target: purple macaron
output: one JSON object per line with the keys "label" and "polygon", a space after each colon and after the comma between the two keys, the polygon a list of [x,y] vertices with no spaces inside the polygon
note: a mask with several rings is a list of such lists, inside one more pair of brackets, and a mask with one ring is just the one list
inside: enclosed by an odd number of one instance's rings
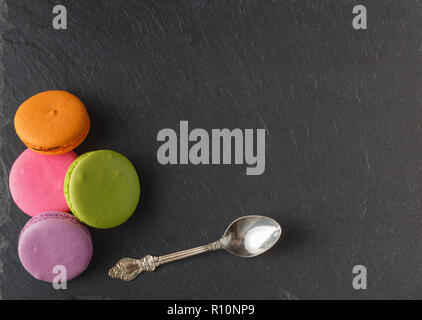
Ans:
{"label": "purple macaron", "polygon": [[19,239],[18,251],[20,260],[25,269],[36,279],[52,283],[57,275],[57,266],[63,266],[66,271],[66,280],[68,281],[80,275],[88,266],[92,257],[93,249],[91,237],[88,229],[83,225],[73,216],[69,214],[61,212],[49,212],[38,215],[29,220],[22,230]]}

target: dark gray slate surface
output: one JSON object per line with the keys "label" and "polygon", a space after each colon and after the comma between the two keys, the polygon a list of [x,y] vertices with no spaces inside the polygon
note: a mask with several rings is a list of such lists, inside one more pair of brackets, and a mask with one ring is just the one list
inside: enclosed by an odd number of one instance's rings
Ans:
{"label": "dark gray slate surface", "polygon": [[[422,298],[422,203],[422,105],[422,1],[308,1],[116,1],[58,1],[69,10],[69,31],[56,31],[51,27],[53,0],[1,0],[1,17],[0,184],[0,297],[5,299],[28,298],[92,299],[121,298],[214,298],[231,299],[244,298],[298,299],[317,298]],[[72,91],[85,102],[92,119],[92,131],[77,153],[106,148],[123,153],[135,164],[142,181],[142,199],[136,214],[125,224],[113,230],[91,230],[95,248],[93,260],[88,270],[63,292],[30,277],[21,266],[17,254],[17,241],[20,230],[28,219],[13,203],[8,192],[8,174],[14,160],[25,148],[14,133],[13,116],[19,104],[35,93],[49,89],[62,89]],[[163,128],[178,128],[179,120],[189,120],[190,126],[204,128],[267,128],[266,171],[261,177],[246,176],[244,166],[160,166],[156,159],[158,131]],[[244,214],[266,214],[279,220],[285,230],[283,241],[267,255],[251,260],[243,260],[221,252],[204,255],[166,266],[131,283],[108,280],[107,269],[123,256],[141,257],[147,253],[163,254],[216,240],[231,220]],[[355,4],[366,4],[369,15],[369,31],[352,30],[352,9]],[[368,269],[368,291],[355,291],[352,287],[352,267],[363,263]]]}

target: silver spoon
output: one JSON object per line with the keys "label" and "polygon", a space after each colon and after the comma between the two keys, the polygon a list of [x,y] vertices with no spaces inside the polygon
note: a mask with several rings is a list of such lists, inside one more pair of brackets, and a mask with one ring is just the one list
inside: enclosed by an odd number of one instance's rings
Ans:
{"label": "silver spoon", "polygon": [[221,239],[210,244],[171,254],[157,257],[148,255],[141,259],[125,258],[119,260],[117,264],[108,271],[111,278],[120,279],[126,281],[131,281],[136,278],[139,274],[146,271],[151,272],[161,265],[210,251],[223,249],[237,256],[247,258],[254,257],[263,253],[272,247],[279,239],[282,232],[280,225],[274,220],[264,216],[252,215],[239,218],[233,222],[228,228]]}

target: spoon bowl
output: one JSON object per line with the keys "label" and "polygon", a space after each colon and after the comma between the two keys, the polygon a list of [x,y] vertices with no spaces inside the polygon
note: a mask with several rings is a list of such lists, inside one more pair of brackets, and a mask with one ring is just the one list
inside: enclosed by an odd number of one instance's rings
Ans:
{"label": "spoon bowl", "polygon": [[280,237],[282,232],[280,225],[274,220],[268,217],[256,215],[240,217],[230,225],[220,240],[221,248],[237,256],[247,258],[258,256],[273,247]]}

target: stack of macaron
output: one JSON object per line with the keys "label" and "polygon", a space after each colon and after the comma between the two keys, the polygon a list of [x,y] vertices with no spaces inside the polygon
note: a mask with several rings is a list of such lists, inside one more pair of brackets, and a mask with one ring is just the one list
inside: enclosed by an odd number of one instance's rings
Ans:
{"label": "stack of macaron", "polygon": [[19,237],[18,250],[20,260],[25,269],[37,279],[52,283],[57,275],[58,266],[66,269],[66,280],[71,280],[83,272],[89,265],[94,250],[88,226],[103,229],[113,228],[125,222],[135,212],[140,196],[140,186],[137,172],[129,160],[119,153],[108,150],[101,150],[86,153],[78,157],[73,150],[83,142],[90,129],[90,119],[85,106],[79,98],[65,91],[46,91],[33,96],[20,106],[15,116],[15,132],[28,148],[17,159],[12,167],[9,178],[9,186],[12,197],[18,207],[31,218],[23,228]]}

